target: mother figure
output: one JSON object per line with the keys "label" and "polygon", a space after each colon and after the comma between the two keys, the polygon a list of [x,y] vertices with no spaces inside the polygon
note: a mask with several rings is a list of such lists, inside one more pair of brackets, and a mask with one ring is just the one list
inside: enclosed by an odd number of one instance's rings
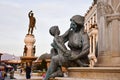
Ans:
{"label": "mother figure", "polygon": [[[70,49],[71,50],[65,49],[63,49],[65,48],[56,44],[57,48],[62,51],[62,52],[61,56],[59,52],[56,53],[58,54],[52,57],[50,65],[48,69],[45,77],[44,80],[48,80],[50,78],[58,77],[62,77],[63,75],[61,68],[62,66],[67,67],[78,67],[82,66],[83,67],[87,67],[89,64],[88,53],[89,55],[89,49],[90,45],[89,44],[89,40],[88,36],[86,32],[84,32],[84,17],[79,15],[77,15],[73,16],[70,20],[71,21],[70,28],[62,35],[60,36],[63,38],[63,42],[66,43],[68,40],[68,46]],[[55,32],[57,32],[56,30]]]}

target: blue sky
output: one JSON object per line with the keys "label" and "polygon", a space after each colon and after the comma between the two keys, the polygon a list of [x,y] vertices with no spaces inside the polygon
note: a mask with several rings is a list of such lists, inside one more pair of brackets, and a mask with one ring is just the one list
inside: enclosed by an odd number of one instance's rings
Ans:
{"label": "blue sky", "polygon": [[70,18],[74,15],[84,15],[91,5],[93,0],[0,0],[0,53],[8,53],[13,54],[17,56],[21,56],[23,55],[24,41],[25,36],[27,33],[29,21],[28,14],[29,11],[32,10],[36,19],[36,25],[37,29],[33,31],[36,39],[36,44],[35,42],[36,48],[36,56],[40,56],[42,54],[47,52],[48,54],[50,51],[51,47],[50,45],[52,42],[53,37],[49,34],[49,29],[51,26],[58,25],[62,34],[69,28],[70,22]]}

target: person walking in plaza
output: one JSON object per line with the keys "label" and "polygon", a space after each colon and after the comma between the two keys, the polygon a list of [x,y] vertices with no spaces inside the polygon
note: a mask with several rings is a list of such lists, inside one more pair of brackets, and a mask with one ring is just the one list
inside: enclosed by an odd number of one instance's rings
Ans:
{"label": "person walking in plaza", "polygon": [[4,72],[1,68],[0,71],[0,80],[4,80],[5,76],[4,77]]}
{"label": "person walking in plaza", "polygon": [[27,63],[26,68],[26,79],[30,79],[31,77],[31,67],[29,63]]}
{"label": "person walking in plaza", "polygon": [[12,68],[10,72],[10,79],[15,79],[14,74],[14,68]]}

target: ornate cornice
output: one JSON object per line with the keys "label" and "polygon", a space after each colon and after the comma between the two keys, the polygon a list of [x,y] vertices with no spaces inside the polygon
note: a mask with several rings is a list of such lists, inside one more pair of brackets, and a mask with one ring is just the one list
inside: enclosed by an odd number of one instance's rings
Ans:
{"label": "ornate cornice", "polygon": [[120,14],[108,14],[110,15],[106,15],[106,20],[109,24],[112,20],[119,20],[120,22]]}

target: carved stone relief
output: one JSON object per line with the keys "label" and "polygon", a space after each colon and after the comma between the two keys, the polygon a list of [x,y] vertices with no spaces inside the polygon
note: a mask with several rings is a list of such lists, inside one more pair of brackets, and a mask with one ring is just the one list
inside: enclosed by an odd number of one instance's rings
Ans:
{"label": "carved stone relief", "polygon": [[102,2],[98,2],[97,4],[97,8],[98,12],[97,10],[98,13],[96,14],[102,15],[100,16],[104,15],[104,3]]}
{"label": "carved stone relief", "polygon": [[114,12],[114,11],[111,5],[107,4],[104,5],[104,10],[106,14],[113,14]]}
{"label": "carved stone relief", "polygon": [[117,12],[120,13],[120,3],[117,8]]}

